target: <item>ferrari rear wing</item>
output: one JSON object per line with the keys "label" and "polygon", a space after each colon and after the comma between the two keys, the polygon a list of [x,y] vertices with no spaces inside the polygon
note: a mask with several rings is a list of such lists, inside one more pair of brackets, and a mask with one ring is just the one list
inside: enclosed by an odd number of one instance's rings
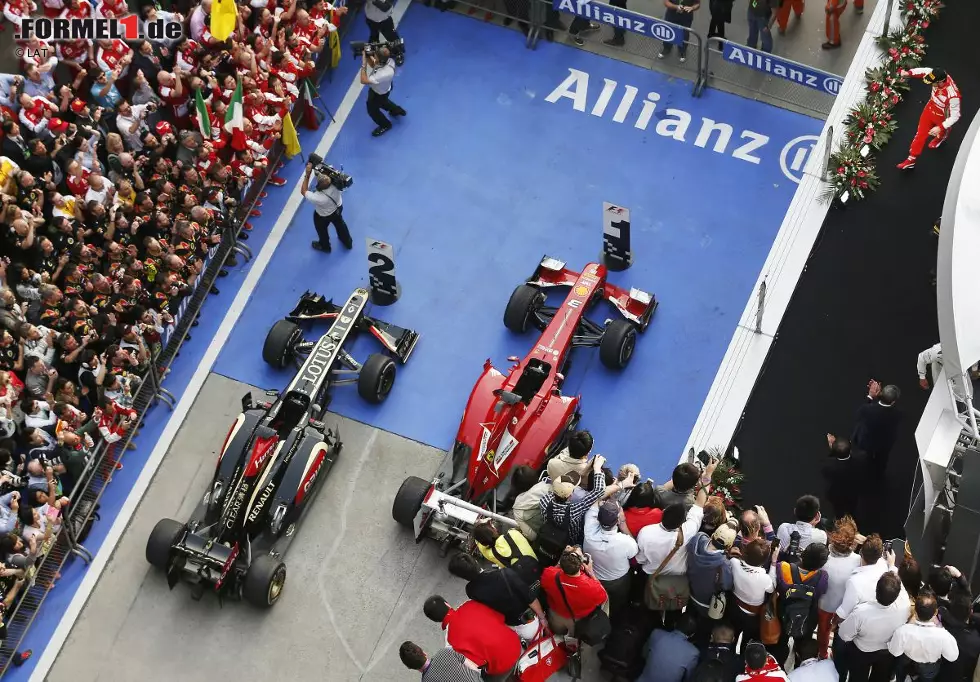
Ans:
{"label": "ferrari rear wing", "polygon": [[[356,326],[363,331],[368,331],[403,364],[408,361],[420,337],[418,332],[376,319],[364,314],[357,322]],[[343,308],[333,303],[332,299],[325,299],[322,295],[307,291],[301,297],[295,308],[285,318],[297,322],[335,319]]]}
{"label": "ferrari rear wing", "polygon": [[606,280],[608,272],[606,267],[597,263],[588,263],[581,273],[569,269],[565,262],[548,256],[544,256],[532,275],[527,280],[528,284],[542,288],[559,287],[564,286],[573,287],[583,279],[601,278],[603,282],[603,298],[616,308],[624,318],[635,323],[640,331],[644,331],[659,303],[653,294],[636,288],[624,289]]}

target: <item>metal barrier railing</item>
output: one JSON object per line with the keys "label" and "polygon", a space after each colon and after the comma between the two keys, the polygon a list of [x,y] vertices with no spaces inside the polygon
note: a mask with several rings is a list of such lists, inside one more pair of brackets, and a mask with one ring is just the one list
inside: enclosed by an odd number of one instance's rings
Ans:
{"label": "metal barrier railing", "polygon": [[532,20],[531,15],[533,0],[451,0],[441,3],[437,0],[437,6],[446,9],[452,9],[462,14],[516,29],[520,30],[525,36],[525,45],[532,48],[531,35]]}
{"label": "metal barrier railing", "polygon": [[[75,528],[83,528],[98,515],[99,505],[119,461],[130,446],[149,409],[160,400],[172,409],[177,401],[162,384],[214,284],[233,256],[240,255],[249,260],[252,253],[244,243],[243,225],[258,202],[283,154],[281,141],[269,151],[267,168],[244,188],[236,210],[227,216],[221,229],[222,241],[209,252],[206,266],[196,282],[193,292],[183,300],[174,315],[174,324],[165,332],[161,349],[152,359],[133,398],[132,409],[138,414],[125,436],[111,445],[101,440],[95,447],[73,488],[68,509],[63,513],[61,530],[48,541],[48,549],[37,557],[31,581],[4,618],[7,626],[6,636],[0,644],[0,678],[8,670],[55,580],[72,556],[88,563],[93,559],[92,554],[76,536]],[[348,3],[349,10],[339,25],[340,36],[344,36],[363,5],[363,0]],[[324,49],[313,82],[320,83],[330,70],[330,50]]]}
{"label": "metal barrier railing", "polygon": [[574,0],[533,0],[537,6],[532,12],[532,25],[529,46],[533,48],[541,37],[552,38],[555,33],[568,33],[576,17],[600,24],[601,30],[597,33],[581,34],[587,49],[611,57],[635,63],[631,56],[650,61],[653,66],[693,81],[692,95],[700,96],[704,85],[704,38],[689,27],[597,1],[581,2]]}
{"label": "metal barrier railing", "polygon": [[716,37],[708,38],[705,51],[704,70],[706,86],[719,81],[736,86],[747,96],[754,99],[765,96],[826,117],[830,112],[844,78],[804,64]]}

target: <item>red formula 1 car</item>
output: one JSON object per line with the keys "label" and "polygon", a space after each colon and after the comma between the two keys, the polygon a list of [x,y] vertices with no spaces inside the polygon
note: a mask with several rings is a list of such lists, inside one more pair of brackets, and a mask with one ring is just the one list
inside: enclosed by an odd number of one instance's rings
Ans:
{"label": "red formula 1 car", "polygon": [[[509,527],[516,522],[499,514],[512,504],[510,474],[516,466],[526,464],[539,471],[564,447],[568,435],[578,424],[580,398],[562,395],[561,390],[573,347],[598,346],[601,363],[612,369],[623,369],[633,355],[637,333],[645,330],[658,304],[653,295],[636,289],[625,290],[608,282],[606,266],[590,263],[579,273],[569,270],[563,262],[545,256],[530,279],[513,292],[504,312],[504,326],[519,334],[536,325],[543,332],[526,358],[509,357],[513,364],[506,374],[496,369],[488,359],[470,395],[452,448],[431,481],[411,476],[402,483],[391,509],[396,522],[414,529],[418,541],[427,536],[439,540],[447,552],[452,543],[466,540],[474,523],[481,518],[492,518]],[[590,307],[602,300],[608,302],[621,316],[600,325],[584,316]],[[547,290],[562,286],[571,289],[559,307],[547,306]]]}

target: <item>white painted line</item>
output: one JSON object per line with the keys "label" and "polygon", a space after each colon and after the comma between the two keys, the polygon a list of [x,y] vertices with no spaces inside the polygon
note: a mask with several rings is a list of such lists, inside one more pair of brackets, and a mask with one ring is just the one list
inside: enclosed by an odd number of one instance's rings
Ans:
{"label": "white painted line", "polygon": [[[88,569],[56,629],[39,658],[30,680],[42,682],[49,672],[80,614],[106,567],[109,560],[205,382],[220,352],[238,321],[247,303],[303,201],[298,182],[289,197],[284,208],[257,257],[253,261],[243,284],[230,307],[183,394],[174,409],[158,441],[108,533],[104,542]],[[364,86],[359,82],[359,70],[335,114],[336,123],[329,126],[314,152],[325,158],[350,114]],[[393,14],[394,24],[398,25],[412,0],[400,0]]]}
{"label": "white painted line", "polygon": [[[832,127],[835,141],[841,138],[847,113],[864,96],[866,68],[876,65],[881,53],[876,42],[883,26],[888,3],[878,2],[821,135],[809,155],[803,179],[798,187],[758,278],[687,443],[681,453],[680,461],[684,463],[689,447],[697,451],[713,447],[729,447],[764,364],[776,333],[791,299],[830,207],[822,198],[826,186],[821,179],[828,133]],[[767,286],[761,334],[754,334],[759,286],[764,279]],[[897,2],[890,26],[899,27]]]}

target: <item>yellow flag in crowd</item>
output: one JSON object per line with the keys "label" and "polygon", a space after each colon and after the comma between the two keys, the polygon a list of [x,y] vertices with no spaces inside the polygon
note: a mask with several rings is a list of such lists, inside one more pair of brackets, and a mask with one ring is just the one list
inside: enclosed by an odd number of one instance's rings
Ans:
{"label": "yellow flag in crowd", "polygon": [[235,29],[237,18],[237,9],[235,0],[214,0],[212,7],[210,25],[210,32],[217,41],[222,42],[228,39]]}
{"label": "yellow flag in crowd", "polygon": [[284,148],[287,158],[291,158],[301,153],[301,147],[299,142],[297,133],[290,116],[287,112],[283,121],[281,138],[284,145]]}
{"label": "yellow flag in crowd", "polygon": [[331,52],[331,68],[336,68],[340,61],[342,55],[341,50],[341,42],[337,31],[335,29],[329,33],[328,46]]}

